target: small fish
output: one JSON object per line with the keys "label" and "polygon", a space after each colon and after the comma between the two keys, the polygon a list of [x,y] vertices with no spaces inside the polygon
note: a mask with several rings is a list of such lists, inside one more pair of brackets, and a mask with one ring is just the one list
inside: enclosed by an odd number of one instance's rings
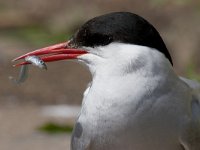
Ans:
{"label": "small fish", "polygon": [[47,71],[47,67],[44,61],[39,58],[41,57],[35,56],[27,56],[26,58],[25,56],[25,61],[30,63],[42,69],[46,69]]}
{"label": "small fish", "polygon": [[[15,77],[9,76],[9,78],[14,84],[20,84],[24,82],[28,77],[28,65],[23,65],[20,70],[19,76],[18,79],[13,78]],[[44,61],[42,60],[37,56],[27,56],[26,58],[25,56],[25,61],[30,63],[42,69],[46,69],[47,71],[47,67]]]}
{"label": "small fish", "polygon": [[19,76],[18,79],[13,78],[15,77],[9,76],[9,78],[13,83],[17,84],[21,84],[22,83],[27,79],[28,75],[28,65],[23,65],[20,70]]}

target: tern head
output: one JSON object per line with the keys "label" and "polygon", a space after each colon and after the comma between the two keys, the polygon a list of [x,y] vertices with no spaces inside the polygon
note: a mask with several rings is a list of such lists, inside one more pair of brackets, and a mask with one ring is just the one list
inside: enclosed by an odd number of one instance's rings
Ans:
{"label": "tern head", "polygon": [[[116,12],[96,17],[88,21],[80,27],[76,33],[66,42],[50,46],[40,49],[34,51],[21,56],[13,60],[15,61],[26,58],[25,57],[34,55],[39,56],[44,62],[48,62],[69,59],[77,59],[81,60],[87,64],[94,73],[95,67],[103,63],[105,67],[110,64],[114,65],[117,67],[119,66],[115,64],[121,64],[126,63],[126,65],[132,63],[140,62],[140,65],[143,63],[148,63],[147,60],[143,59],[140,61],[140,54],[145,52],[146,48],[152,51],[156,51],[163,55],[166,59],[168,61],[172,64],[172,60],[170,55],[160,35],[156,29],[147,21],[141,17],[135,14],[127,12]],[[15,66],[27,64],[29,62],[23,62]],[[144,55],[144,57],[148,57],[151,53]]]}

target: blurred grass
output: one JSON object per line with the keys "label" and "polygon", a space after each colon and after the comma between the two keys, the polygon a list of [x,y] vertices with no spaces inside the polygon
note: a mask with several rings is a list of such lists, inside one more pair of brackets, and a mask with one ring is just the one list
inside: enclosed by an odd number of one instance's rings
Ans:
{"label": "blurred grass", "polygon": [[39,131],[45,133],[51,134],[66,133],[71,133],[73,129],[73,127],[69,125],[62,125],[50,122],[48,123],[47,123],[38,128]]}
{"label": "blurred grass", "polygon": [[186,76],[190,79],[194,79],[200,82],[200,73],[196,70],[198,70],[197,64],[196,66],[195,63],[190,63],[192,64],[189,64],[186,70]]}
{"label": "blurred grass", "polygon": [[28,44],[30,44],[36,46],[41,46],[46,44],[57,43],[61,42],[66,40],[66,41],[71,37],[70,34],[71,33],[63,32],[57,32],[55,33],[47,29],[42,26],[26,26],[28,27],[16,28],[12,28],[5,30],[0,31],[2,36],[3,35],[4,35],[10,38],[17,39],[21,41],[23,41]]}

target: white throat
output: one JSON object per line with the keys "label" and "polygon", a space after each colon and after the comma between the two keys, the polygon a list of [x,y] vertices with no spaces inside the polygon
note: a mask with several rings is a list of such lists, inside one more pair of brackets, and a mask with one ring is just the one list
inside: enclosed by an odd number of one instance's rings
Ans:
{"label": "white throat", "polygon": [[[140,95],[144,95],[158,86],[162,82],[166,82],[163,84],[169,84],[177,79],[177,78],[170,63],[166,57],[161,53],[155,49],[147,47],[135,45],[118,43],[112,43],[106,46],[93,48],[86,48],[91,53],[80,56],[79,59],[84,62],[88,65],[93,77],[92,82],[89,87],[84,94],[84,100],[88,94],[87,99],[93,99],[94,97],[99,99],[100,104],[102,101],[100,100],[104,99],[104,100],[109,98],[118,100],[127,99],[123,96],[129,96],[136,97],[140,98]],[[94,100],[96,102],[99,100]]]}
{"label": "white throat", "polygon": [[172,69],[171,65],[167,58],[162,53],[155,49],[148,47],[136,45],[129,44],[115,43],[108,44],[110,45],[91,48],[85,47],[85,49],[90,52],[89,53],[81,56],[80,55],[79,60],[83,61],[89,68],[93,76],[96,75],[112,77],[115,76],[125,76],[129,74],[135,74],[139,72],[143,74],[146,73],[150,73],[155,74],[164,72]]}
{"label": "white throat", "polygon": [[[91,83],[85,92],[82,104],[81,113],[79,120],[82,123],[86,121],[98,128],[98,125],[106,121],[105,126],[115,126],[118,130],[118,125],[122,126],[126,128],[126,125],[131,124],[126,116],[135,115],[135,120],[140,119],[144,112],[151,109],[154,104],[158,104],[167,103],[170,99],[161,97],[166,94],[172,89],[171,85],[178,85],[179,80],[177,76],[174,72],[170,63],[163,54],[156,50],[146,47],[134,45],[115,43],[109,45],[104,47],[99,47],[95,49],[87,49],[91,50],[91,54],[87,54],[80,57],[81,60],[87,63],[93,75],[93,78]],[[88,132],[92,133],[93,130]],[[103,131],[98,131],[103,133]],[[148,113],[146,113],[147,117]]]}

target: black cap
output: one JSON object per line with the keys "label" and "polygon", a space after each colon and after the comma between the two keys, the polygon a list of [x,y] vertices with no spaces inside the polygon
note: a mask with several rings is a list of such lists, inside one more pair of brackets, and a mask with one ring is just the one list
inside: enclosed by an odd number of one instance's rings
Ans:
{"label": "black cap", "polygon": [[112,42],[118,42],[138,45],[152,47],[150,48],[154,48],[164,54],[173,65],[172,60],[167,48],[166,47],[160,35],[156,29],[147,21],[143,18],[135,14],[128,12],[113,12],[115,13],[111,13],[96,17],[88,21],[81,27],[79,29],[76,34],[75,34],[71,40],[70,44],[77,47],[83,47],[81,46],[91,47],[102,46],[107,45]]}

